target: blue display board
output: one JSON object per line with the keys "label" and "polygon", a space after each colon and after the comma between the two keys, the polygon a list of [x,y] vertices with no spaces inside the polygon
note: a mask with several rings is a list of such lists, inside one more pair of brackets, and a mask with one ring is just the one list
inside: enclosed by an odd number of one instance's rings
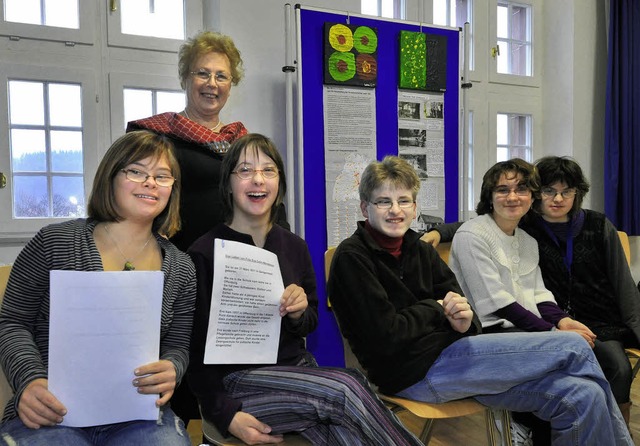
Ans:
{"label": "blue display board", "polygon": [[377,158],[381,159],[388,154],[397,155],[398,139],[398,83],[399,37],[401,31],[424,32],[445,36],[447,40],[447,65],[446,90],[444,94],[445,201],[445,222],[458,221],[459,180],[458,175],[459,142],[460,56],[460,34],[458,30],[429,27],[415,23],[348,15],[343,12],[322,10],[296,5],[298,23],[298,49],[299,91],[302,95],[302,148],[304,159],[304,210],[305,238],[310,250],[317,278],[319,305],[319,328],[307,338],[307,346],[322,366],[344,366],[342,342],[333,314],[327,304],[324,271],[324,254],[327,248],[327,216],[325,198],[323,90],[324,56],[324,22],[364,25],[378,29],[376,101]]}

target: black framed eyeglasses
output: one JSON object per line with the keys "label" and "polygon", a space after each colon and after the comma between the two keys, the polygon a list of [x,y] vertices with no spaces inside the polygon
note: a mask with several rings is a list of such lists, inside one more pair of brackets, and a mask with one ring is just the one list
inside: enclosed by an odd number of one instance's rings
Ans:
{"label": "black framed eyeglasses", "polygon": [[160,187],[170,187],[175,183],[175,178],[171,176],[167,175],[151,175],[139,170],[135,169],[121,169],[121,171],[125,173],[127,179],[134,182],[139,183],[144,183],[149,178],[153,178],[156,184]]}

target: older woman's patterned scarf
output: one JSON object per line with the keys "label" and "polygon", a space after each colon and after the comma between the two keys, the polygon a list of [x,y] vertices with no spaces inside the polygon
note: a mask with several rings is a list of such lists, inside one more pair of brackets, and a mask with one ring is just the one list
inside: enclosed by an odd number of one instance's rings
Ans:
{"label": "older woman's patterned scarf", "polygon": [[225,153],[229,147],[230,143],[247,134],[247,130],[241,122],[234,122],[223,126],[218,134],[211,130],[177,113],[171,112],[167,112],[139,120],[129,122],[126,130],[127,132],[144,129],[148,130],[190,143],[201,145],[216,153]]}

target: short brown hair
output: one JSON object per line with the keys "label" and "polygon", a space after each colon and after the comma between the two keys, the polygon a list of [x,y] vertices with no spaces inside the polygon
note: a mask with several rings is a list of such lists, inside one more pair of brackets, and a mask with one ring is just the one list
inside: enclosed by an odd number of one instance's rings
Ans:
{"label": "short brown hair", "polygon": [[116,210],[114,187],[114,179],[127,165],[149,157],[157,159],[165,158],[171,171],[171,175],[176,179],[173,185],[167,206],[153,221],[153,230],[165,236],[170,237],[180,229],[179,205],[180,201],[180,169],[174,153],[174,145],[168,137],[145,130],[139,130],[127,133],[116,140],[107,151],[102,159],[95,175],[87,211],[89,217],[101,222],[114,222],[123,219]]}
{"label": "short brown hair", "polygon": [[178,71],[181,87],[186,89],[186,81],[192,70],[192,66],[201,56],[211,53],[220,53],[226,55],[229,60],[231,69],[232,84],[237,85],[243,77],[243,63],[240,52],[236,47],[232,39],[228,36],[216,32],[204,31],[187,40],[179,49],[179,56]]}
{"label": "short brown hair", "polygon": [[377,161],[371,162],[365,169],[361,177],[359,188],[360,201],[370,201],[374,190],[381,186],[385,181],[389,181],[396,187],[401,186],[406,188],[412,190],[412,197],[415,201],[420,187],[420,180],[414,168],[405,160],[397,156],[388,155],[380,162]]}
{"label": "short brown hair", "polygon": [[260,152],[272,159],[274,162],[278,171],[279,184],[277,197],[271,208],[270,217],[270,222],[274,223],[277,216],[277,209],[283,202],[286,191],[286,181],[284,164],[281,156],[275,145],[270,139],[263,135],[255,133],[250,133],[234,141],[223,159],[221,169],[221,173],[219,189],[221,195],[223,216],[226,223],[229,224],[232,222],[234,213],[232,192],[230,178],[242,155],[248,150],[252,150],[257,154]]}
{"label": "short brown hair", "polygon": [[515,176],[522,175],[522,180],[520,184],[524,184],[532,193],[533,198],[539,198],[540,179],[534,166],[528,162],[519,158],[513,158],[513,159],[496,163],[485,173],[481,187],[480,200],[476,208],[476,214],[481,215],[492,213],[493,207],[493,193],[500,179],[501,175],[511,173]]}

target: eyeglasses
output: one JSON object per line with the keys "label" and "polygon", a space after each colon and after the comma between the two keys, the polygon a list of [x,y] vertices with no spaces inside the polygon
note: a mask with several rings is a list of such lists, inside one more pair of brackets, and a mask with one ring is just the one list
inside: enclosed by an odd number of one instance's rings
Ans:
{"label": "eyeglasses", "polygon": [[241,179],[245,180],[252,179],[256,173],[260,173],[265,179],[273,179],[279,176],[279,170],[275,167],[267,167],[264,169],[255,169],[247,167],[238,167],[237,170],[230,172],[237,175]]}
{"label": "eyeglasses", "polygon": [[200,70],[198,71],[193,71],[189,73],[193,75],[199,79],[205,82],[209,82],[212,76],[214,77],[216,84],[222,85],[230,83],[232,79],[230,75],[226,73],[222,72],[218,72],[214,73],[204,70]]}
{"label": "eyeglasses", "polygon": [[[375,202],[369,202],[374,205],[379,209],[387,210],[392,208],[394,201],[386,199],[381,199]],[[406,199],[401,199],[396,202],[400,208],[409,208],[413,206],[415,202],[414,200]]]}
{"label": "eyeglasses", "polygon": [[121,171],[125,173],[127,179],[134,182],[139,183],[143,183],[149,179],[147,178],[153,178],[158,187],[170,187],[175,183],[175,178],[171,176],[165,175],[151,175],[136,169],[121,169]]}
{"label": "eyeglasses", "polygon": [[523,184],[519,184],[514,188],[510,188],[506,186],[500,186],[496,187],[493,191],[496,196],[501,198],[505,198],[509,196],[514,191],[516,195],[521,196],[527,196],[531,194],[531,190],[527,186]]}
{"label": "eyeglasses", "polygon": [[551,187],[543,187],[541,190],[541,195],[546,198],[555,198],[559,193],[563,199],[568,199],[573,198],[577,193],[577,189],[573,188],[566,189],[562,191],[558,191]]}

